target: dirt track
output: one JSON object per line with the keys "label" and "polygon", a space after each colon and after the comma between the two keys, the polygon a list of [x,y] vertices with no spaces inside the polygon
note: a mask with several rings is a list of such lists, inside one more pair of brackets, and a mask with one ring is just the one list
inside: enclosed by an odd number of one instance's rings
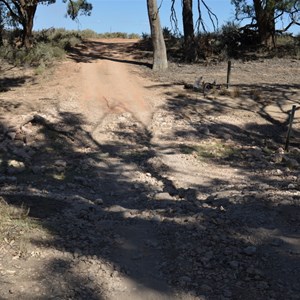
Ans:
{"label": "dirt track", "polygon": [[126,64],[109,60],[103,60],[88,64],[82,63],[80,68],[82,87],[81,96],[83,108],[97,122],[107,114],[130,112],[139,121],[147,125],[149,124],[151,118],[152,110],[150,103],[145,102],[147,92],[143,85],[145,84],[145,80],[141,80],[141,78],[130,73]]}
{"label": "dirt track", "polygon": [[143,52],[136,49],[131,41],[117,40],[92,40],[74,49],[67,61],[37,78],[28,70],[7,70],[1,81],[9,88],[0,94],[1,131],[0,140],[0,200],[17,208],[24,206],[30,208],[28,225],[16,225],[14,217],[2,226],[12,226],[8,232],[0,232],[0,298],[7,299],[272,299],[299,299],[300,239],[299,110],[296,115],[290,153],[282,152],[289,111],[293,104],[299,105],[299,61],[283,60],[244,62],[234,62],[232,88],[228,91],[216,91],[205,96],[201,93],[183,89],[182,80],[192,83],[200,76],[210,82],[224,83],[225,63],[211,66],[171,64],[170,71],[160,74],[151,73]]}

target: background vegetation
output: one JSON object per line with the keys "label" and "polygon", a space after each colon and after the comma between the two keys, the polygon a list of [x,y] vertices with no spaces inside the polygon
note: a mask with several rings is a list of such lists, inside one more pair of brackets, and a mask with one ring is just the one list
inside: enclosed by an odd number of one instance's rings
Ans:
{"label": "background vegetation", "polygon": [[[157,20],[152,26],[152,37],[147,34],[142,34],[142,40],[137,44],[144,50],[153,51],[153,67],[157,62],[157,68],[161,70],[167,68],[167,55],[162,55],[167,51],[169,60],[189,62],[195,62],[203,60],[213,60],[218,61],[231,58],[241,58],[245,59],[261,57],[281,57],[285,56],[300,59],[300,39],[299,35],[295,37],[286,33],[287,29],[294,25],[300,25],[300,7],[299,1],[293,0],[275,2],[258,0],[249,1],[239,0],[231,1],[236,11],[235,20],[224,25],[218,30],[218,18],[208,6],[209,1],[199,0],[171,0],[170,17],[173,30],[162,28],[163,35],[159,34],[162,30]],[[63,59],[66,53],[85,39],[92,38],[139,38],[138,34],[130,34],[119,32],[99,34],[90,29],[79,31],[71,31],[60,28],[44,30],[37,32],[33,31],[34,18],[37,7],[45,4],[49,5],[55,3],[55,0],[49,0],[45,1],[35,0],[28,2],[21,0],[0,0],[0,57],[15,65],[34,66],[43,68],[51,64],[55,61]],[[61,0],[67,4],[66,15],[75,20],[80,15],[90,15],[92,10],[92,4],[85,0]],[[178,19],[174,7],[176,1],[182,1],[183,34],[178,27]],[[213,33],[208,31],[202,17],[203,9],[207,12],[214,29]],[[276,22],[284,16],[287,22],[286,27],[282,30],[276,30]],[[147,0],[148,8],[157,6],[156,0]],[[237,23],[245,19],[250,19],[250,23],[242,27]],[[193,15],[193,7],[196,3],[198,8],[197,20]],[[159,9],[155,8],[152,15],[158,15]]]}
{"label": "background vegetation", "polygon": [[19,31],[17,30],[5,31],[3,37],[3,44],[0,48],[0,59],[4,59],[8,62],[17,66],[29,66],[42,67],[51,65],[54,61],[58,61],[64,59],[67,52],[77,45],[81,43],[86,39],[99,38],[123,38],[136,39],[141,37],[137,34],[130,34],[119,32],[99,34],[92,30],[67,30],[63,28],[56,29],[52,28],[51,29],[33,32],[33,43],[32,48],[18,47],[18,37]]}

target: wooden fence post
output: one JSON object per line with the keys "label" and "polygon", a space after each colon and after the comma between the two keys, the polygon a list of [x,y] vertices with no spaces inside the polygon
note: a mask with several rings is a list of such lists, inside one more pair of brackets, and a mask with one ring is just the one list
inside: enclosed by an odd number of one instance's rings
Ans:
{"label": "wooden fence post", "polygon": [[230,82],[231,68],[231,62],[229,59],[228,63],[227,72],[227,90],[229,88]]}
{"label": "wooden fence post", "polygon": [[296,109],[296,105],[293,105],[292,108],[291,113],[290,111],[289,125],[287,133],[285,147],[285,151],[287,151],[288,153],[289,149],[290,135],[291,134],[292,126],[293,122]]}

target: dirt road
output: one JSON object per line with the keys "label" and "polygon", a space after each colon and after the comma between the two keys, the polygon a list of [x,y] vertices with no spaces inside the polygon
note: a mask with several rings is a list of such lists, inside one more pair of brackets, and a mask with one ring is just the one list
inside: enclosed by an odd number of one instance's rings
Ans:
{"label": "dirt road", "polygon": [[226,63],[211,66],[170,64],[170,71],[160,74],[153,73],[149,68],[146,52],[137,49],[132,41],[120,40],[91,40],[74,49],[67,61],[37,77],[33,76],[32,70],[8,70],[0,81],[9,88],[0,94],[0,299],[220,299],[298,299],[300,291],[298,276],[300,269],[300,234],[299,115],[297,110],[289,154],[282,150],[291,105],[299,105],[299,85],[298,78],[300,62],[296,60],[265,60],[233,63],[233,88],[213,91],[207,95],[185,89],[178,82],[184,81],[192,83],[201,75],[206,82],[225,83]]}

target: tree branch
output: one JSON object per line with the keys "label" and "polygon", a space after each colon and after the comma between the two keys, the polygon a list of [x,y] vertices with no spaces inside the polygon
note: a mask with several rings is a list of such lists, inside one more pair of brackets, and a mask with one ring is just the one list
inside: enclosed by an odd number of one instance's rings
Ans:
{"label": "tree branch", "polygon": [[[204,0],[201,0],[201,1],[207,10],[208,14],[214,29],[215,32],[218,27],[218,18],[207,5]],[[215,21],[214,23],[213,17],[214,17],[217,24],[217,26],[215,26]]]}
{"label": "tree branch", "polygon": [[[178,26],[178,21],[175,9],[175,1],[177,0],[171,0],[172,4],[171,2],[171,10],[170,21],[172,30],[176,33],[180,32],[179,31]],[[174,28],[173,26],[174,24]]]}
{"label": "tree branch", "polygon": [[285,28],[280,30],[276,30],[276,32],[281,33],[283,33],[287,31],[292,25],[296,25],[300,26],[300,23],[293,20],[293,21],[290,22]]}
{"label": "tree branch", "polygon": [[[5,0],[0,0],[0,2],[2,2],[6,7],[9,11],[13,19],[14,19],[21,23],[21,18],[15,13],[11,7],[11,5]],[[16,4],[13,1],[14,5]]]}
{"label": "tree branch", "polygon": [[198,33],[200,32],[200,25],[205,33],[206,31],[207,33],[202,17],[201,4],[200,0],[197,1],[197,2],[198,18],[196,22],[196,25]]}

